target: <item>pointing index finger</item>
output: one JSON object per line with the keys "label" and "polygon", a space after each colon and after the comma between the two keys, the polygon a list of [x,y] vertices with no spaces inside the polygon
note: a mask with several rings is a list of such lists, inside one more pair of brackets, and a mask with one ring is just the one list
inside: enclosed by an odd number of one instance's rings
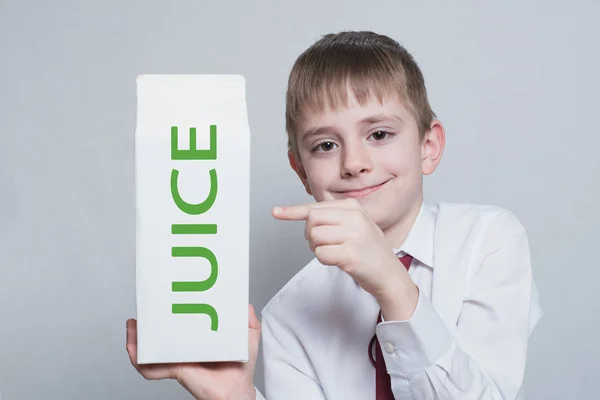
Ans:
{"label": "pointing index finger", "polygon": [[309,212],[317,203],[313,203],[309,204],[302,205],[281,207],[275,207],[272,209],[272,213],[275,218],[282,220],[307,220]]}

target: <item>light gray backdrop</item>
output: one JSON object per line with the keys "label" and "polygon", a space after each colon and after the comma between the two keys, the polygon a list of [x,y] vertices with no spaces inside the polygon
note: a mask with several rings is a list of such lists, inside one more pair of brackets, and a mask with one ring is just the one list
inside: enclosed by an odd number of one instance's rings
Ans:
{"label": "light gray backdrop", "polygon": [[[288,73],[296,57],[324,33],[366,28],[393,36],[411,51],[424,71],[432,104],[447,129],[447,148],[439,170],[425,181],[428,204],[439,200],[497,204],[513,210],[528,229],[534,268],[546,315],[532,338],[526,384],[529,399],[598,399],[600,349],[598,345],[599,279],[600,172],[598,115],[600,86],[598,1],[435,2],[431,1],[211,1],[189,0],[20,1],[0,0],[0,391],[3,400],[54,399],[186,399],[190,397],[176,382],[145,382],[130,365],[125,349],[125,321],[135,313],[134,248],[133,138],[135,126],[135,78],[138,73],[233,73],[246,75],[250,126],[252,131],[250,299],[258,311],[312,256],[303,239],[303,225],[272,220],[270,207],[310,200],[287,164],[284,127],[284,95]],[[256,385],[263,389],[262,363],[259,359]]]}

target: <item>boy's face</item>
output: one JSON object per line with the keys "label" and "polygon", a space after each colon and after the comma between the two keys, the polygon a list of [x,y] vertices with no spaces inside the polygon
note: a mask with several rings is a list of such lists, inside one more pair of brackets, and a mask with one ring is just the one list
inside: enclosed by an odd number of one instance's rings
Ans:
{"label": "boy's face", "polygon": [[424,139],[420,141],[416,120],[400,100],[385,98],[382,104],[374,97],[364,106],[360,106],[353,95],[349,94],[348,107],[334,111],[330,110],[320,113],[306,112],[298,127],[297,143],[300,160],[296,159],[291,151],[288,153],[290,164],[300,177],[308,193],[318,201],[352,197],[357,199],[369,215],[384,232],[404,223],[406,219],[417,214],[422,201],[422,174],[432,174],[441,158],[444,144],[443,127],[439,121],[434,121]]}

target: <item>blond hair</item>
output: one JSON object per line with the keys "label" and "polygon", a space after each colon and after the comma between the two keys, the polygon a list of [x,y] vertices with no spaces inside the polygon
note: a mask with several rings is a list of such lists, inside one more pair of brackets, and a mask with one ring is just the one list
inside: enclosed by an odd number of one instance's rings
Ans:
{"label": "blond hair", "polygon": [[421,139],[429,129],[431,123],[436,117],[428,101],[423,75],[411,54],[396,41],[387,36],[368,31],[346,31],[335,34],[325,35],[300,55],[296,61],[290,73],[286,97],[286,129],[288,136],[288,147],[298,156],[297,141],[297,128],[304,110],[321,111],[327,107],[334,110],[342,106],[347,106],[349,90],[353,93],[360,105],[365,105],[374,94],[380,102],[387,96],[398,98],[403,101],[416,120]]}

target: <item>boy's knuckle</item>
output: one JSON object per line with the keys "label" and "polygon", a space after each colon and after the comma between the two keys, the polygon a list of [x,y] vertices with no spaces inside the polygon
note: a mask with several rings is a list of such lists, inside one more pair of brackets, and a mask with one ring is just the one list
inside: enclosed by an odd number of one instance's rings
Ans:
{"label": "boy's knuckle", "polygon": [[326,216],[328,211],[324,209],[320,208],[316,208],[312,210],[311,209],[309,216],[310,220],[314,223],[316,223],[322,220]]}
{"label": "boy's knuckle", "polygon": [[318,237],[319,233],[317,227],[316,227],[309,230],[309,239],[314,240],[316,240]]}
{"label": "boy's knuckle", "polygon": [[318,246],[313,249],[313,250],[317,258],[323,263],[325,262],[322,259],[323,254],[322,253],[322,247],[320,246]]}
{"label": "boy's knuckle", "polygon": [[322,246],[317,246],[315,249],[315,253],[322,263],[326,264],[330,262],[330,258],[331,258],[328,252],[327,253],[327,249]]}

